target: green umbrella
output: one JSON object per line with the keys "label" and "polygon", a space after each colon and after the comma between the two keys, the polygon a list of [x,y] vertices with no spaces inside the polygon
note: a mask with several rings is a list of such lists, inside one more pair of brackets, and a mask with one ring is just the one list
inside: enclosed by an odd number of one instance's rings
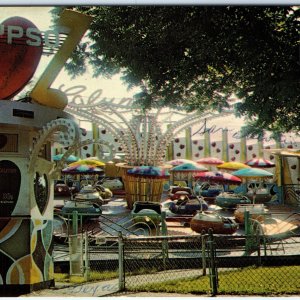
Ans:
{"label": "green umbrella", "polygon": [[[69,163],[75,162],[79,160],[79,158],[73,155],[71,155],[67,157],[66,161]],[[52,157],[53,161],[60,161],[62,158],[64,154],[58,154],[56,155],[55,155]]]}

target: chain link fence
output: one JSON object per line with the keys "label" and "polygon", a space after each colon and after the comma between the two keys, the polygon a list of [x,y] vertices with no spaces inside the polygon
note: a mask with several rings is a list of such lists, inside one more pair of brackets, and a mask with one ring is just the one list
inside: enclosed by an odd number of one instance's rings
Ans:
{"label": "chain link fence", "polygon": [[299,289],[300,277],[299,273],[300,267],[300,250],[299,246],[300,236],[296,235],[286,236],[285,238],[256,235],[242,236],[214,235],[205,235],[195,236],[160,237],[152,238],[122,238],[123,263],[122,267],[123,281],[121,286],[124,290],[137,291],[150,291],[173,292],[205,294],[268,294],[297,293]]}
{"label": "chain link fence", "polygon": [[[201,245],[205,245],[204,240],[206,236],[193,236],[160,237],[152,238],[125,238],[122,240],[123,244],[124,258],[123,270],[124,278],[124,289],[129,290],[141,290],[139,289],[151,290],[152,284],[163,284],[167,282],[170,284],[178,280],[187,282],[186,286],[187,290],[192,290],[192,280],[196,279],[206,274],[205,261],[204,257],[206,249]],[[209,291],[209,279],[204,286],[204,291]]]}
{"label": "chain link fence", "polygon": [[249,295],[292,294],[299,293],[300,287],[300,235],[294,232],[284,235],[261,235],[259,229],[247,235],[217,235],[207,234],[188,236],[166,236],[144,237],[125,235],[120,232],[118,236],[100,236],[95,240],[84,239],[85,234],[81,234],[81,240],[74,243],[75,238],[71,238],[71,244],[62,250],[61,246],[56,246],[55,264],[68,264],[68,272],[72,271],[72,264],[77,264],[78,253],[83,267],[83,275],[89,280],[86,271],[95,271],[99,272],[114,271],[119,282],[119,291],[144,291],[192,293],[213,295],[220,294]]}

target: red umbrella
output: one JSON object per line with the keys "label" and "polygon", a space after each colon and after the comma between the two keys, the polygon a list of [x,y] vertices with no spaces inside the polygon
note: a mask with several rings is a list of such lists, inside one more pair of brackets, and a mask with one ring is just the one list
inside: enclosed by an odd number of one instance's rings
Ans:
{"label": "red umbrella", "polygon": [[270,168],[275,167],[275,163],[272,162],[263,158],[254,158],[252,159],[247,161],[245,164],[251,167],[260,168]]}
{"label": "red umbrella", "polygon": [[205,181],[213,183],[224,184],[235,184],[239,185],[242,181],[240,178],[229,173],[217,171],[212,171],[208,172],[201,172],[194,174],[194,179],[201,181]]}
{"label": "red umbrella", "polygon": [[224,161],[218,158],[214,157],[206,157],[202,158],[196,161],[197,163],[205,165],[219,165],[224,163]]}

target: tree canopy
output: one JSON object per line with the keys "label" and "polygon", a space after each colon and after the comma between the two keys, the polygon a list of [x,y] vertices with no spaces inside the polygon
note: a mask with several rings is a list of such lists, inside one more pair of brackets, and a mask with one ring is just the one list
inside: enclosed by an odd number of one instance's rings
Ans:
{"label": "tree canopy", "polygon": [[300,11],[297,7],[285,6],[272,6],[268,7],[242,6],[88,6],[70,8],[94,17],[88,34],[89,40],[82,43],[67,66],[68,71],[75,76],[84,72],[87,64],[92,64],[94,76],[104,75],[108,76],[121,72],[129,87],[141,85],[143,90],[135,98],[146,108],[157,106],[184,106],[191,110],[220,110],[229,106],[233,95],[240,99],[235,105],[238,114],[247,116],[254,129],[258,131],[262,129],[276,131],[300,131],[300,105],[299,18]]}

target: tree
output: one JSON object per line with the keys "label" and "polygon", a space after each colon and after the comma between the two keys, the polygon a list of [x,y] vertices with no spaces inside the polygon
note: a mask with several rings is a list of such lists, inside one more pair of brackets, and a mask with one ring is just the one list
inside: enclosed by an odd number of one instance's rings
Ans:
{"label": "tree", "polygon": [[252,128],[258,132],[262,130],[283,131],[300,130],[299,116],[300,112],[300,101],[299,22],[298,18],[300,13],[297,7],[283,6],[279,7],[210,6],[91,6],[71,8],[94,17],[88,36],[89,40],[77,50],[67,68],[72,75],[78,74],[78,70],[84,72],[87,62],[93,66],[94,76],[104,75],[109,76],[121,71],[129,87],[141,85],[143,90],[135,98],[146,108],[153,106],[183,106],[190,110],[220,110],[232,104],[230,100],[233,94],[240,100],[235,105],[238,114],[247,116]]}

